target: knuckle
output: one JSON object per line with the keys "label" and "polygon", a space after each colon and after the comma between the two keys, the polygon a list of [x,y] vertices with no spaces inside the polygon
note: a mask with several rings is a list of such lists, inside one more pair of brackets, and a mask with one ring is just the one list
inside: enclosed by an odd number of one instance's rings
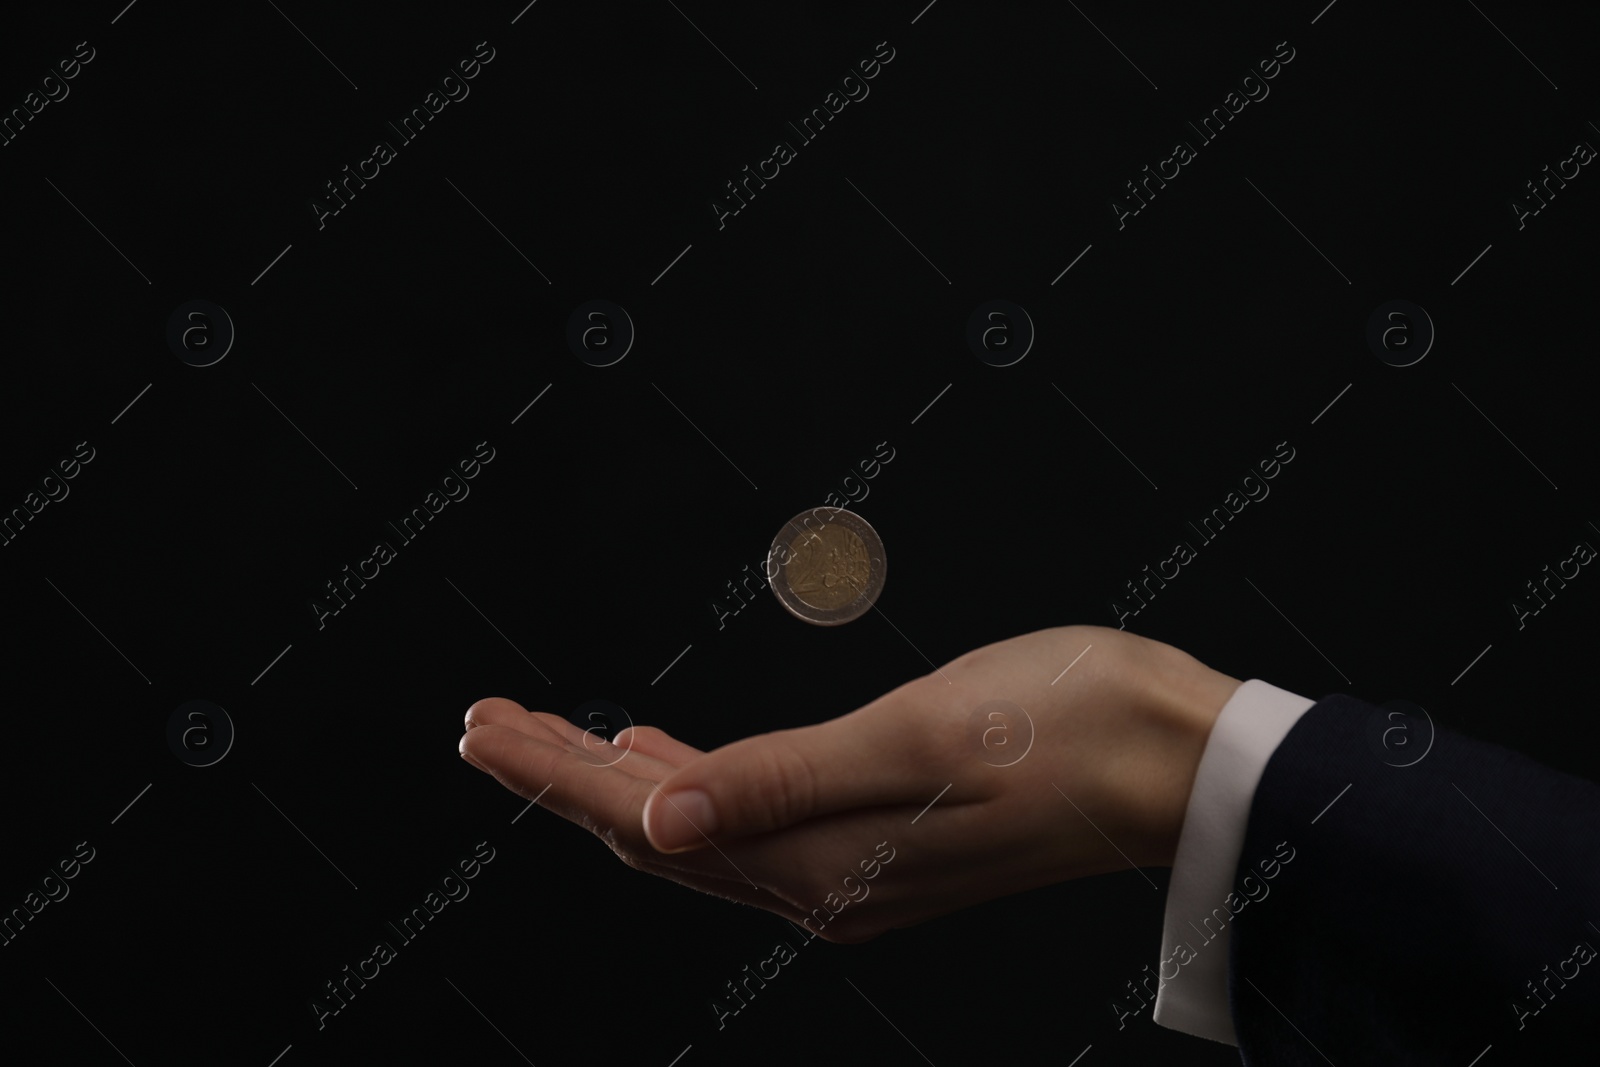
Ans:
{"label": "knuckle", "polygon": [[814,808],[818,787],[816,771],[801,753],[788,746],[762,746],[758,751],[756,771],[760,785],[754,813],[768,826],[774,828],[791,825],[807,817]]}
{"label": "knuckle", "polygon": [[906,692],[902,707],[909,712],[915,728],[898,730],[894,736],[894,747],[905,764],[940,775],[960,764],[967,744],[969,705],[977,706],[969,700],[963,703],[964,693],[954,695],[947,684],[935,678]]}

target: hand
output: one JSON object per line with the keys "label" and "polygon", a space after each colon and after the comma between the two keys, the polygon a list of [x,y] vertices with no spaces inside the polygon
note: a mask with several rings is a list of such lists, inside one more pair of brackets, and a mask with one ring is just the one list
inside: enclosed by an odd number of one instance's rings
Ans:
{"label": "hand", "polygon": [[503,785],[598,835],[629,865],[704,891],[764,908],[837,942],[857,942],[979,902],[1054,882],[1136,866],[1171,866],[1200,755],[1218,712],[1241,683],[1169,645],[1104,626],[1067,626],[1038,631],[976,649],[836,720],[746,738],[706,753],[651,727],[633,727],[608,744],[560,718],[495,697],[469,708],[460,753]]}

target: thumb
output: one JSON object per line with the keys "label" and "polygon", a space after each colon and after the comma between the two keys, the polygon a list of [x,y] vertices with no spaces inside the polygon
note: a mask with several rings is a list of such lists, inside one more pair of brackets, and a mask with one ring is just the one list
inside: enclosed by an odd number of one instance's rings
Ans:
{"label": "thumb", "polygon": [[892,715],[871,714],[864,710],[825,723],[748,737],[707,753],[661,781],[644,804],[643,827],[651,846],[661,852],[684,852],[717,841],[777,830],[820,816],[860,807],[912,802],[923,790],[929,775],[918,771],[922,731],[900,729]]}

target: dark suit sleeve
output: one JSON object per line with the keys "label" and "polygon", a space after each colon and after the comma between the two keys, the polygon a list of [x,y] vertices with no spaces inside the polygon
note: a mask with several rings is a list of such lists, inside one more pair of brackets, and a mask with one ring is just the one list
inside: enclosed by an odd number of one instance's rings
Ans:
{"label": "dark suit sleeve", "polygon": [[1572,1050],[1587,1048],[1582,1060],[1595,1063],[1594,1028],[1600,1011],[1600,787],[1513,753],[1340,694],[1309,708],[1271,757],[1257,788],[1235,880],[1241,891],[1230,942],[1229,997],[1241,1054],[1246,1065],[1471,1064],[1571,1062]]}

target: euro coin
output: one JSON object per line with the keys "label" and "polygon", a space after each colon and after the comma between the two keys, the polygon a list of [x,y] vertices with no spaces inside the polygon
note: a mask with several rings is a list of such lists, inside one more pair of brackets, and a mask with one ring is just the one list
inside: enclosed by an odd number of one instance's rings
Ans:
{"label": "euro coin", "polygon": [[794,616],[815,625],[839,625],[856,619],[872,607],[884,586],[886,567],[882,543],[873,527],[859,516],[843,508],[821,507],[802,513],[787,522],[774,539],[766,563],[767,580],[781,604]]}

